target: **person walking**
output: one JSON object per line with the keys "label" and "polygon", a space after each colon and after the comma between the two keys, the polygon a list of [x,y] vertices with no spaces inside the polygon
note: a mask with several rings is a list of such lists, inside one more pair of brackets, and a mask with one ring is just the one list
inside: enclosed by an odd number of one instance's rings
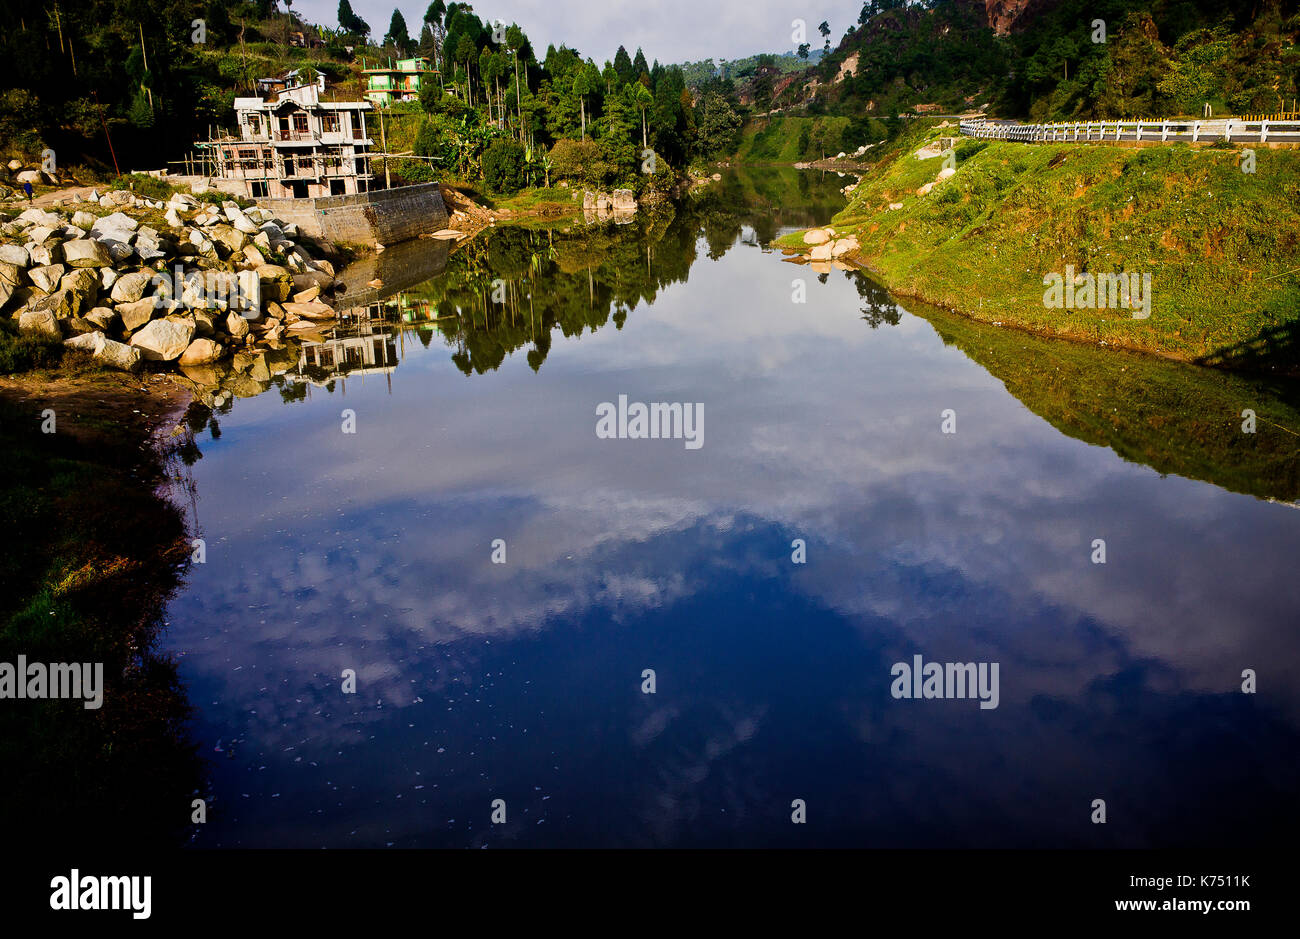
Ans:
{"label": "person walking", "polygon": [[33,188],[31,182],[29,181],[23,183],[23,188],[29,204],[33,202]]}

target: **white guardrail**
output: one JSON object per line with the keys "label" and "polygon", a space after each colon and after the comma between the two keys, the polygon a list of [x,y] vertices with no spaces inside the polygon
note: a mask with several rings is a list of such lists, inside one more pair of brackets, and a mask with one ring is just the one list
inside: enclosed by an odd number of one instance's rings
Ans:
{"label": "white guardrail", "polygon": [[959,129],[964,136],[1022,142],[1071,142],[1166,141],[1212,142],[1218,140],[1239,142],[1276,143],[1300,143],[1300,120],[1253,120],[1228,118],[1212,120],[1166,120],[1098,121],[1025,125],[1014,123],[991,122],[983,119],[963,120]]}

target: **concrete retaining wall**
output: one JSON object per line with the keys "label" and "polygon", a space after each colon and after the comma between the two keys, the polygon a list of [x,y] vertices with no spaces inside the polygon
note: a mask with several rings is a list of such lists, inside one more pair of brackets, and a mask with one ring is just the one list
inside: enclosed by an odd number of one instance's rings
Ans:
{"label": "concrete retaining wall", "polygon": [[365,193],[302,199],[262,199],[256,201],[286,223],[295,223],[303,233],[324,241],[349,243],[361,245],[398,243],[447,227],[448,213],[436,182]]}

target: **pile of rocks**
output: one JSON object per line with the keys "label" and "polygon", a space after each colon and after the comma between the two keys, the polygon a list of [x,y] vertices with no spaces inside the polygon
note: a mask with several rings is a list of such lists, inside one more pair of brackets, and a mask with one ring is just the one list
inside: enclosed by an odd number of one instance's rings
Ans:
{"label": "pile of rocks", "polygon": [[218,207],[178,192],[165,203],[120,190],[75,199],[53,211],[30,207],[15,218],[0,217],[0,314],[16,319],[21,329],[49,334],[111,367],[135,371],[146,361],[166,366],[203,366],[280,347],[289,336],[335,318],[335,310],[321,298],[335,287],[335,270],[329,261],[312,257],[297,241],[297,227],[280,223],[268,210],[224,202]]}
{"label": "pile of rocks", "polygon": [[802,237],[806,256],[799,255],[786,259],[799,263],[810,263],[815,272],[826,273],[834,269],[848,270],[852,269],[845,259],[861,248],[857,238],[853,235],[839,236],[832,227],[807,230]]}

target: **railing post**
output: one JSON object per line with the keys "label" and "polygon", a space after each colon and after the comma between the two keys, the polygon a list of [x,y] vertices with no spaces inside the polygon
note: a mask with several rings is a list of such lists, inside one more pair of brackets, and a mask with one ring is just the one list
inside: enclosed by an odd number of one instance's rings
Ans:
{"label": "railing post", "polygon": [[1193,121],[1192,142],[1197,142],[1199,137],[1200,121]]}
{"label": "railing post", "polygon": [[1267,133],[1268,121],[1262,121],[1260,127],[1260,142],[1263,143],[1267,141]]}
{"label": "railing post", "polygon": [[1163,142],[1167,141],[1168,137],[1169,124],[1167,119],[1162,121],[1161,130],[1161,141]]}
{"label": "railing post", "polygon": [[1140,141],[1142,137],[1142,125],[1143,123],[1140,119],[1137,123],[1135,141]]}

